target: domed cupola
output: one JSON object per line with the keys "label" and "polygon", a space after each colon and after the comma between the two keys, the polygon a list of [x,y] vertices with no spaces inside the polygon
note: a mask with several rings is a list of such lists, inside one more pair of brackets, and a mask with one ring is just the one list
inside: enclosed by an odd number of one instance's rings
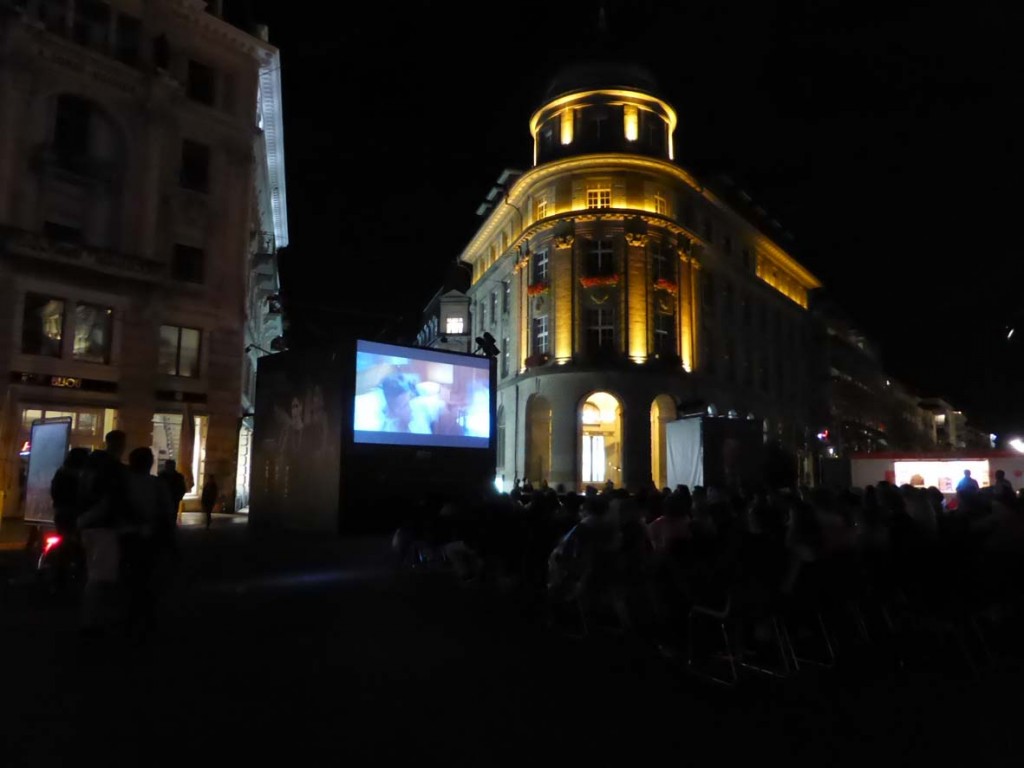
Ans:
{"label": "domed cupola", "polygon": [[530,128],[534,141],[534,165],[577,155],[600,153],[629,153],[674,160],[673,134],[677,121],[676,113],[670,105],[657,96],[658,88],[653,76],[639,65],[592,62],[568,66],[559,72],[548,87],[542,105],[531,118]]}

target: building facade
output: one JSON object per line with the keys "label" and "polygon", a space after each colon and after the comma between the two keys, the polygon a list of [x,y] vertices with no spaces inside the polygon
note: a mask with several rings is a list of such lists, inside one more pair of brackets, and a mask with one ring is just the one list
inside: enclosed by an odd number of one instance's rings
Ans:
{"label": "building facade", "polygon": [[762,421],[766,435],[800,451],[808,448],[817,430],[816,397],[819,379],[807,297],[820,283],[762,229],[676,162],[673,137],[678,117],[646,72],[634,67],[590,65],[567,69],[556,78],[529,124],[534,143],[534,166],[523,174],[503,173],[483,224],[460,256],[472,269],[471,301],[472,337],[491,332],[498,345],[497,473],[508,485],[517,477],[575,488],[608,480],[625,487],[666,483],[665,423],[685,414],[710,411],[721,416]]}
{"label": "building facade", "polygon": [[197,495],[207,474],[215,474],[229,509],[246,452],[244,415],[251,410],[256,356],[272,350],[282,330],[273,299],[278,291],[276,249],[288,244],[279,55],[262,29],[251,35],[219,17],[219,5],[187,0],[7,0],[0,4],[0,368],[3,515],[18,516],[30,425],[36,418],[60,416],[72,419],[72,445],[98,447],[109,429],[124,429],[130,447],[152,446],[156,457],[180,460],[182,419],[193,419],[195,443],[192,465]]}

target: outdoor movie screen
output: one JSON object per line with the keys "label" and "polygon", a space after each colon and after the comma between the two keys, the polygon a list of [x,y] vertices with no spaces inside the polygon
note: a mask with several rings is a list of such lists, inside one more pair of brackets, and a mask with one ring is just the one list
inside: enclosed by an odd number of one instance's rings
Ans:
{"label": "outdoor movie screen", "polygon": [[360,340],[356,344],[356,376],[353,412],[353,442],[358,443],[444,447],[488,448],[490,444],[491,418],[490,359],[486,358],[398,346]]}

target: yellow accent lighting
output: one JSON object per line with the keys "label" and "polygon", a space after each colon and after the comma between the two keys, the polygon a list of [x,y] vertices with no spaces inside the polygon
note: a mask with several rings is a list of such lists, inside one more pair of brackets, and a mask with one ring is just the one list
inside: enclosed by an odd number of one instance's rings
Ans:
{"label": "yellow accent lighting", "polygon": [[634,141],[638,140],[639,130],[638,108],[634,105],[624,105],[624,126],[625,138],[629,141]]}
{"label": "yellow accent lighting", "polygon": [[567,145],[571,144],[573,140],[574,118],[574,112],[572,108],[568,108],[561,115],[561,145]]}

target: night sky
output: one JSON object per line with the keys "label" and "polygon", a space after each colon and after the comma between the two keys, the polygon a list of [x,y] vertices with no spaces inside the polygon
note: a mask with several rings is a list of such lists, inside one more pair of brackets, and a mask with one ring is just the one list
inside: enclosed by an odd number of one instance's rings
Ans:
{"label": "night sky", "polygon": [[993,431],[1024,430],[1024,408],[1018,400],[1024,315],[1020,302],[1020,238],[1015,233],[1016,175],[1022,164],[1014,114],[1021,104],[1008,15],[995,4],[888,3],[873,10],[864,2],[606,2],[610,41],[597,43],[597,2],[530,2],[485,5],[465,15],[455,3],[366,3],[333,18],[282,2],[250,2],[252,18],[269,25],[271,41],[281,49],[291,245],[280,256],[286,301],[299,333],[318,317],[348,318],[389,333],[415,330],[419,313],[482,220],[474,212],[504,167],[528,169],[533,151],[527,123],[550,80],[563,65],[598,57],[647,65],[681,118],[675,137],[677,160],[703,179],[726,173],[794,237],[782,243],[825,283],[829,293],[878,345],[888,371],[922,396],[941,395],[966,412],[972,425]]}

